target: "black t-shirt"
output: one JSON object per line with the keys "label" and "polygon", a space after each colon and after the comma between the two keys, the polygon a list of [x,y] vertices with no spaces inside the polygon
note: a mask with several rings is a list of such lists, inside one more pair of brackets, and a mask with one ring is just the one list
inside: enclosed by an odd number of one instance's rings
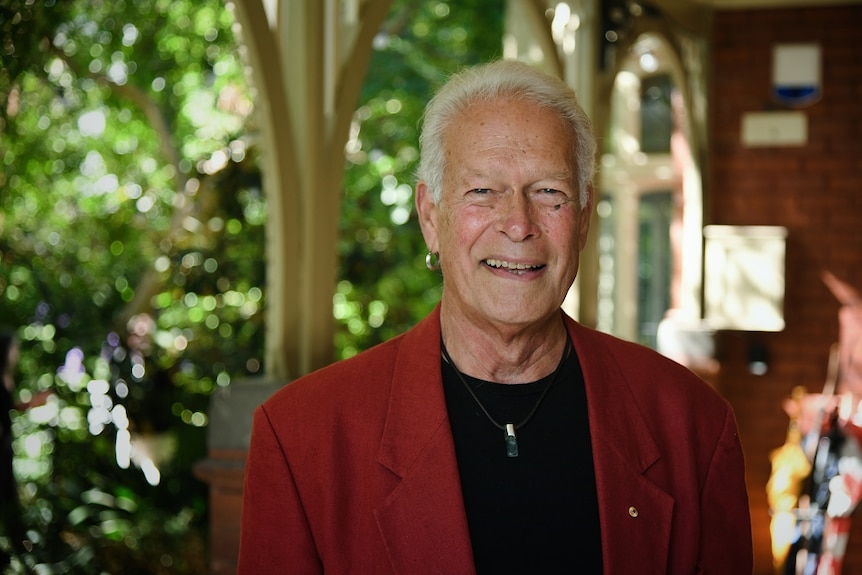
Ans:
{"label": "black t-shirt", "polygon": [[[518,457],[507,457],[505,432],[494,425],[477,404],[449,363],[442,361],[443,384],[455,444],[464,500],[478,575],[540,573],[547,575],[562,573],[597,574],[602,572],[602,556],[597,497],[583,376],[576,353],[571,353],[562,366],[562,371],[530,420],[516,432],[519,451]],[[466,380],[490,414],[501,425],[511,422],[520,423],[533,408],[550,380],[550,376],[536,382],[512,385],[487,382],[465,376]]]}

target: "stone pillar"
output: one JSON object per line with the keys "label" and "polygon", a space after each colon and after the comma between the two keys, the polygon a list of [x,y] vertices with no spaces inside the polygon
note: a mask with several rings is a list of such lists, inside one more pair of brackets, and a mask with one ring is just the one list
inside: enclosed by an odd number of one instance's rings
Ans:
{"label": "stone pillar", "polygon": [[216,575],[236,573],[238,553],[244,466],[250,439],[252,416],[255,408],[282,386],[285,382],[251,379],[234,382],[228,387],[220,389],[212,395],[210,402],[208,434],[208,457],[194,466],[194,475],[209,485],[210,536],[209,547],[210,574]]}

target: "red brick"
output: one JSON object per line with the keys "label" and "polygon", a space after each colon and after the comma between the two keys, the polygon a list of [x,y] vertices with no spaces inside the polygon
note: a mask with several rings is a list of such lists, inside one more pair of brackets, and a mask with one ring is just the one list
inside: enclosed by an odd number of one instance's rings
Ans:
{"label": "red brick", "polygon": [[[746,455],[756,554],[755,575],[771,575],[768,505],[764,488],[770,472],[769,453],[783,442],[789,420],[779,405],[796,384],[818,392],[825,380],[829,347],[838,338],[838,303],[821,282],[820,273],[826,269],[862,289],[862,105],[862,84],[857,79],[862,76],[862,5],[819,8],[731,11],[717,11],[714,20],[710,121],[711,127],[705,208],[709,223],[785,225],[788,229],[785,288],[785,331],[764,338],[771,356],[770,372],[760,378],[747,372],[746,357],[749,334],[719,333],[720,369],[715,385],[735,407]],[[799,148],[744,148],[739,140],[742,114],[769,109],[769,89],[772,45],[783,42],[819,42],[823,51],[823,97],[818,103],[803,109],[809,120],[809,143]],[[855,521],[844,569],[848,573],[862,573],[862,520]]]}

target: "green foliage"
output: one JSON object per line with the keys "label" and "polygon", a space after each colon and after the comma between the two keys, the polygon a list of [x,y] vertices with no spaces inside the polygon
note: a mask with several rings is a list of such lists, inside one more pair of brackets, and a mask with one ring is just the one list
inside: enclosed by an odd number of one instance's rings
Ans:
{"label": "green foliage", "polygon": [[43,573],[205,573],[206,486],[192,476],[192,465],[205,458],[208,395],[236,377],[261,371],[264,264],[260,257],[265,213],[254,149],[247,145],[252,105],[232,31],[233,17],[220,0],[106,2],[0,0],[0,243],[0,323],[17,328],[23,349],[17,377],[22,398],[42,389],[54,392],[48,404],[15,419],[16,471],[21,480],[25,516],[35,548],[13,564],[20,571],[39,565]]}
{"label": "green foliage", "polygon": [[389,16],[374,44],[375,49],[354,121],[353,134],[348,143],[339,249],[340,270],[333,311],[337,322],[336,347],[345,358],[408,329],[436,305],[442,289],[440,276],[427,270],[424,263],[426,248],[415,217],[413,194],[414,175],[418,160],[418,136],[421,117],[426,102],[447,77],[462,67],[500,57],[504,9],[502,0],[468,0],[457,2],[416,2],[396,0]]}
{"label": "green foliage", "polygon": [[[40,573],[206,573],[206,486],[192,476],[193,465],[205,458],[208,395],[238,377],[262,372],[265,261],[261,258],[266,211],[253,141],[250,92],[232,33],[233,15],[220,0],[0,0],[0,323],[17,328],[23,349],[17,377],[22,400],[43,389],[54,392],[47,405],[15,418],[16,464],[33,552],[14,559],[12,573],[38,568]],[[338,327],[336,347],[346,357],[405,330],[432,309],[440,297],[440,276],[424,269],[424,242],[414,216],[412,192],[420,117],[425,102],[445,78],[463,65],[499,57],[503,20],[503,0],[464,0],[457,3],[396,1],[378,38],[348,147],[339,251],[341,269],[333,307]],[[0,536],[0,552],[10,544]]]}

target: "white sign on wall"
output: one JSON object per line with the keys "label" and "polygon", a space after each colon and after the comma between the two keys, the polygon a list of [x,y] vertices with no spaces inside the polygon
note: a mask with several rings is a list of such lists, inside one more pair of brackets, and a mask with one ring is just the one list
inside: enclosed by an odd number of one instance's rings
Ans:
{"label": "white sign on wall", "polygon": [[785,250],[786,228],[778,226],[730,226],[712,225],[704,227],[705,247],[704,259],[705,269],[705,319],[707,324],[715,329],[776,332],[784,329],[783,309],[785,282]]}

